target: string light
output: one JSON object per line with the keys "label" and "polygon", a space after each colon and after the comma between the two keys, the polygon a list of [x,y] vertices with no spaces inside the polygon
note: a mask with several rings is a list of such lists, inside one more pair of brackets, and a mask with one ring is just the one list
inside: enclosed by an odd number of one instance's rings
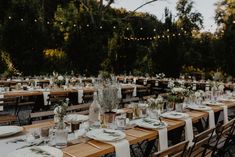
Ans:
{"label": "string light", "polygon": [[101,26],[98,28],[102,29],[104,27]]}
{"label": "string light", "polygon": [[10,20],[13,18],[10,16],[7,18]]}
{"label": "string light", "polygon": [[72,25],[75,27],[76,27],[76,24]]}
{"label": "string light", "polygon": [[48,20],[47,22],[48,26],[50,23]]}
{"label": "string light", "polygon": [[20,19],[22,23],[24,20],[22,17],[21,19]]}
{"label": "string light", "polygon": [[143,30],[142,26],[140,29],[141,30]]}
{"label": "string light", "polygon": [[113,29],[116,29],[116,26],[113,26]]}
{"label": "string light", "polygon": [[85,25],[88,27],[89,27],[89,24]]}
{"label": "string light", "polygon": [[37,19],[35,19],[34,22],[37,22]]}

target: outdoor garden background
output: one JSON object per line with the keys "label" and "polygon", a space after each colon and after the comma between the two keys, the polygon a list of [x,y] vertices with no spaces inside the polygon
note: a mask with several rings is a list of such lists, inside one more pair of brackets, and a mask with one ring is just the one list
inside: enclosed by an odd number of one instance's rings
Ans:
{"label": "outdoor garden background", "polygon": [[203,19],[201,14],[194,9],[193,1],[187,0],[177,0],[177,14],[175,19],[170,10],[165,8],[164,20],[160,20],[153,15],[136,11],[127,11],[124,9],[114,9],[109,6],[116,1],[114,0],[103,1],[89,0],[0,0],[0,69],[1,77],[5,77],[13,75],[40,75],[49,74],[55,71],[64,74],[73,72],[77,74],[95,75],[101,70],[105,70],[117,74],[123,74],[144,75],[147,73],[151,75],[161,72],[165,73],[168,77],[177,77],[181,73],[195,73],[199,74],[204,73],[209,78],[212,71],[221,71],[227,76],[235,76],[235,0],[215,0],[216,9],[215,12],[215,20],[218,26],[215,33],[200,31],[203,27]]}

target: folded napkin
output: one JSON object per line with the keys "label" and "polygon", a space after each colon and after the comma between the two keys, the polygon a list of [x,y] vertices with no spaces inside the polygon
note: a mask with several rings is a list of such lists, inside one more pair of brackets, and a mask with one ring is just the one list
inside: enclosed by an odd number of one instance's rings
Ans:
{"label": "folded napkin", "polygon": [[159,84],[158,80],[155,81],[155,86],[157,87]]}
{"label": "folded napkin", "polygon": [[223,114],[224,118],[223,116],[224,124],[228,123],[228,110],[227,106],[221,106],[223,109]]}
{"label": "folded napkin", "polygon": [[106,142],[114,146],[115,148],[116,157],[131,157],[130,152],[130,146],[128,140],[124,139],[122,139],[122,140],[114,142]]}
{"label": "folded napkin", "polygon": [[143,83],[145,85],[147,85],[147,80],[149,79],[145,79]]}
{"label": "folded napkin", "polygon": [[78,102],[79,104],[83,102],[83,90],[82,89],[78,89]]}
{"label": "folded napkin", "polygon": [[160,151],[164,150],[168,148],[168,137],[167,128],[162,128],[164,129],[158,129],[159,139],[159,151]]}
{"label": "folded napkin", "polygon": [[[0,111],[3,111],[3,106],[1,106],[2,103],[3,105],[3,101],[0,101],[0,107]],[[1,93],[0,98],[4,98],[4,95],[2,94]]]}
{"label": "folded napkin", "polygon": [[49,97],[47,96],[51,93],[50,92],[44,91],[43,94],[44,104],[45,106],[50,105],[50,102],[48,102]]}
{"label": "folded napkin", "polygon": [[127,80],[127,79],[125,76],[124,81],[125,84]]}
{"label": "folded napkin", "polygon": [[120,98],[121,100],[122,96],[122,91],[120,85],[118,88],[118,92],[117,95],[118,93],[118,98]]}
{"label": "folded napkin", "polygon": [[215,128],[215,122],[214,111],[213,110],[209,110],[207,111],[209,115],[209,128],[212,129],[210,128]]}
{"label": "folded napkin", "polygon": [[189,142],[188,148],[189,146],[190,148],[193,144],[192,140],[193,142],[193,130],[192,119],[190,118],[185,118],[183,119],[185,122],[185,140],[188,140]]}
{"label": "folded napkin", "polygon": [[133,83],[136,84],[136,80],[138,79],[134,78],[133,79]]}
{"label": "folded napkin", "polygon": [[192,89],[192,90],[196,90],[196,84],[194,82]]}
{"label": "folded napkin", "polygon": [[95,82],[95,78],[91,78],[92,82],[93,85]]}
{"label": "folded napkin", "polygon": [[132,95],[134,97],[138,96],[137,95],[137,86],[135,85],[133,86],[134,88]]}

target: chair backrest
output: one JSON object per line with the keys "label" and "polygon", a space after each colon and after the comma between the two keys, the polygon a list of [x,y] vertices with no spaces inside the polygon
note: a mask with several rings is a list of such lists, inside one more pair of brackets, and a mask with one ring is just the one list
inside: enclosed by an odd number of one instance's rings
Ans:
{"label": "chair backrest", "polygon": [[227,143],[226,142],[226,140],[228,140],[230,136],[232,136],[234,132],[235,126],[235,118],[231,120],[228,123],[224,124],[221,126],[217,128],[217,137],[215,145],[215,147],[219,146],[217,145],[223,142]]}
{"label": "chair backrest", "polygon": [[[42,111],[30,113],[30,119],[31,117],[30,122],[33,123],[37,123],[49,120],[52,120],[53,115],[54,117],[54,111],[52,110],[48,110],[50,111]],[[76,105],[73,105],[68,107],[67,112],[71,112],[79,114],[85,115],[89,114],[89,108],[90,104],[80,104]],[[46,119],[42,117],[44,117],[49,117]]]}
{"label": "chair backrest", "polygon": [[18,102],[19,102],[19,97],[3,97],[5,98],[0,98],[0,103],[1,101],[0,106],[3,106],[5,112],[6,107],[8,109],[9,109],[15,113],[13,114],[16,114]]}
{"label": "chair backrest", "polygon": [[185,155],[188,144],[188,141],[184,141],[182,142],[170,147],[167,149],[163,151],[157,152],[153,154],[153,157],[166,157],[164,156],[173,157],[184,157]]}
{"label": "chair backrest", "polygon": [[214,129],[210,129],[206,130],[196,135],[195,136],[193,140],[194,144],[193,145],[190,149],[189,152],[189,156],[192,156],[190,155],[196,152],[197,154],[197,156],[201,156],[204,153],[206,153],[206,147],[204,147],[204,146],[209,144],[211,139],[212,139],[213,133],[214,133]]}

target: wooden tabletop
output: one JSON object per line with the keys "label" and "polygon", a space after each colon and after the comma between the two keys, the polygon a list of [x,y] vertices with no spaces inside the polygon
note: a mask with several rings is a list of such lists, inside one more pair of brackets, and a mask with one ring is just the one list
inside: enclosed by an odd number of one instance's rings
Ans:
{"label": "wooden tabletop", "polygon": [[[73,145],[63,149],[63,151],[73,155],[77,157],[95,157],[114,152],[115,150],[114,146],[101,142],[93,140],[92,140],[88,142],[90,142],[95,145],[99,147],[100,148],[97,148],[87,143],[82,143]],[[126,135],[126,139],[128,140],[130,144],[135,144],[142,141],[147,140],[151,140],[155,139],[158,135],[157,131],[141,128],[136,127],[131,129],[125,130]],[[167,122],[168,126],[167,129],[168,131],[181,127],[185,125],[185,121],[181,120],[163,119],[163,121]],[[187,112],[192,118],[193,123],[196,122],[203,117],[208,117],[208,113],[207,112],[191,110]],[[23,127],[27,130],[31,128],[40,128],[54,125],[55,124],[51,121],[52,122],[44,122],[42,123],[25,126]],[[221,107],[217,106],[211,106],[215,113],[216,112],[220,111],[223,109]],[[224,104],[230,108],[235,106],[235,102],[225,102]],[[71,157],[70,155],[64,154],[64,157]]]}
{"label": "wooden tabletop", "polygon": [[[38,96],[43,94],[43,92],[41,91],[26,91],[20,90],[22,91],[11,91],[3,93],[4,95],[4,96],[8,97],[15,96]],[[137,91],[139,89],[144,89],[148,88],[142,85],[135,85],[126,84],[122,84],[121,86],[122,90],[133,90],[135,86],[137,87]],[[55,89],[50,91],[51,94],[64,93],[74,93],[76,92],[77,94],[77,90],[73,89],[66,90],[60,89]],[[92,87],[83,87],[83,92],[85,93],[89,93],[94,92],[95,89]]]}

